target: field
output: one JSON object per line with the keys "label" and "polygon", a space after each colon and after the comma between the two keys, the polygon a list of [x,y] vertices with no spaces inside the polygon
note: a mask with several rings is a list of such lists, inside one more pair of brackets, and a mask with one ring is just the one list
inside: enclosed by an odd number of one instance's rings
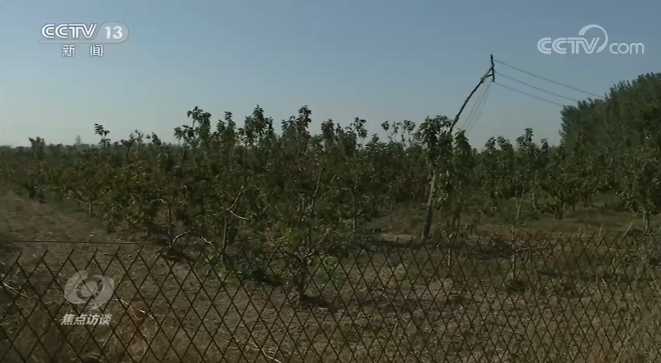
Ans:
{"label": "field", "polygon": [[[321,133],[311,133],[312,111],[304,105],[275,132],[274,122],[258,105],[239,127],[229,111],[212,126],[212,114],[197,107],[187,112],[187,123],[173,129],[174,143],[137,130],[126,139],[112,140],[108,129],[95,123],[96,144],[49,144],[41,137],[30,138],[30,147],[0,147],[0,236],[2,240],[0,315],[0,361],[171,362],[333,362],[338,361],[455,362],[661,362],[659,318],[661,195],[661,74],[647,74],[613,87],[608,97],[562,108],[561,144],[536,139],[530,127],[514,141],[494,136],[478,151],[463,130],[454,130],[457,120],[439,114],[418,124],[408,121],[381,123],[386,138],[368,134],[366,120],[358,118],[345,127],[329,119],[320,123]],[[84,301],[97,301],[112,316],[101,325]],[[104,284],[70,280],[84,269]],[[89,327],[86,323],[78,314],[92,314]]]}
{"label": "field", "polygon": [[[494,238],[495,232],[484,231],[460,241],[429,242],[425,246],[414,240],[389,241],[375,238],[332,265],[319,267],[307,285],[308,301],[300,301],[289,286],[241,281],[212,261],[213,257],[191,245],[179,256],[171,256],[155,245],[126,243],[120,234],[106,235],[100,222],[71,206],[27,200],[4,188],[1,193],[2,237],[2,289],[0,293],[0,354],[2,362],[71,362],[78,358],[86,362],[206,362],[227,361],[289,362],[382,361],[426,362],[449,361],[482,362],[643,362],[659,360],[659,289],[661,251],[652,239],[608,236],[581,239],[569,233],[562,237],[522,234],[516,241]],[[58,322],[66,313],[90,311],[66,302],[61,290],[69,276],[82,268],[114,278],[117,294],[105,308],[113,315],[110,326],[63,326]],[[43,241],[52,240],[90,243],[11,243],[7,240]],[[382,228],[397,228],[386,218]]]}

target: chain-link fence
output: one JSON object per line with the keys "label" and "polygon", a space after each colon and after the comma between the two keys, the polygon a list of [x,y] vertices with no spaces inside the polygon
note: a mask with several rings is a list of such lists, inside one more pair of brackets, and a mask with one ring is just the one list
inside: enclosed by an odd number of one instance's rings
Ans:
{"label": "chain-link fence", "polygon": [[371,241],[319,255],[277,248],[227,248],[222,251],[192,247],[166,250],[155,246],[131,245],[13,243],[13,249],[0,249],[0,362],[467,362],[636,362],[661,361],[660,296],[661,244],[652,238],[590,237],[524,237],[513,240],[490,237],[431,243]]}

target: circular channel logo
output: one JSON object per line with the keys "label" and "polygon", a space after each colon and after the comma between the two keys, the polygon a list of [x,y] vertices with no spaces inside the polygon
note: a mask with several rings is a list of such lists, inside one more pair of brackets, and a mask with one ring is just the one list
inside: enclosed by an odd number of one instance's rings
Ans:
{"label": "circular channel logo", "polygon": [[76,273],[68,280],[64,289],[65,299],[71,303],[79,305],[89,302],[88,306],[93,309],[98,309],[110,300],[113,294],[114,288],[114,281],[108,277],[100,275],[95,275],[88,278],[88,272],[84,270]]}

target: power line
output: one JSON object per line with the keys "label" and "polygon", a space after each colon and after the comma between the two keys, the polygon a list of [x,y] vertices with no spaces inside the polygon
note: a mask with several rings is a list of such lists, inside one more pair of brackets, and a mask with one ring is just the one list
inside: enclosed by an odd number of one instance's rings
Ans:
{"label": "power line", "polygon": [[479,119],[484,109],[484,105],[485,105],[489,95],[489,90],[492,82],[488,82],[486,86],[485,87],[486,89],[485,94],[481,101],[480,106],[479,104],[477,114],[470,125],[467,131],[467,135],[468,133],[469,135],[473,127]]}
{"label": "power line", "polygon": [[540,76],[533,73],[513,66],[498,60],[493,61],[507,67],[509,67],[518,71],[546,81],[561,86],[577,91],[590,95],[594,96],[600,99],[604,97],[591,92],[590,92],[571,86]]}
{"label": "power line", "polygon": [[539,97],[529,93],[515,89],[511,87],[501,84],[497,82],[492,82],[495,84],[499,86],[510,90],[530,97],[535,98],[542,101],[553,104],[558,106],[565,107],[565,105]]}
{"label": "power line", "polygon": [[483,108],[487,98],[488,98],[490,86],[491,82],[485,81],[486,85],[484,87],[484,91],[478,101],[475,107],[475,111],[472,117],[469,121],[466,128],[466,134],[470,134],[471,131],[476,122],[478,121],[483,111]]}
{"label": "power line", "polygon": [[578,100],[566,97],[561,95],[535,86],[503,74],[499,72],[497,72],[498,75],[507,79],[509,79],[516,82],[532,88],[546,93],[551,95],[575,102],[581,102]]}
{"label": "power line", "polygon": [[475,115],[477,112],[486,94],[487,89],[485,85],[481,91],[474,104],[466,120],[464,127],[466,133],[468,134],[471,127],[475,119]]}
{"label": "power line", "polygon": [[[486,92],[486,87],[482,87],[479,92],[478,96],[475,99],[474,103],[472,103],[472,106],[466,118],[465,119],[464,126],[464,130],[467,131],[479,104],[480,104],[481,100]],[[483,84],[485,83],[481,83],[481,87]]]}
{"label": "power line", "polygon": [[[470,93],[463,103],[457,114],[454,119],[450,127],[450,132],[455,127],[460,119],[462,113],[474,94],[480,87],[484,82],[486,78],[490,76],[493,78],[494,74],[494,69],[493,54],[490,58],[491,60],[491,64],[489,68],[479,82]],[[423,234],[425,236],[427,236],[429,231],[430,226],[429,221],[425,224],[425,228]],[[428,211],[428,218],[430,212]]]}

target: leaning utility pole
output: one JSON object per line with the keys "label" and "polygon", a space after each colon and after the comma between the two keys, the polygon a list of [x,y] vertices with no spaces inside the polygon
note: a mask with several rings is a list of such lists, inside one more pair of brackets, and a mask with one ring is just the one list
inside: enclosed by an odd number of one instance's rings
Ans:
{"label": "leaning utility pole", "polygon": [[[430,183],[430,188],[425,219],[425,223],[421,242],[426,243],[428,239],[433,217],[434,204],[434,200],[436,189],[436,180],[437,172],[435,169],[434,165],[431,165],[432,171],[431,169],[432,177]],[[492,82],[495,82],[495,68],[493,56],[492,54],[490,57],[490,66],[486,73],[481,77],[479,82],[465,100],[456,116],[455,117],[447,133],[451,135],[455,126],[458,122],[461,115],[467,104],[475,93],[488,77],[492,77]]]}

